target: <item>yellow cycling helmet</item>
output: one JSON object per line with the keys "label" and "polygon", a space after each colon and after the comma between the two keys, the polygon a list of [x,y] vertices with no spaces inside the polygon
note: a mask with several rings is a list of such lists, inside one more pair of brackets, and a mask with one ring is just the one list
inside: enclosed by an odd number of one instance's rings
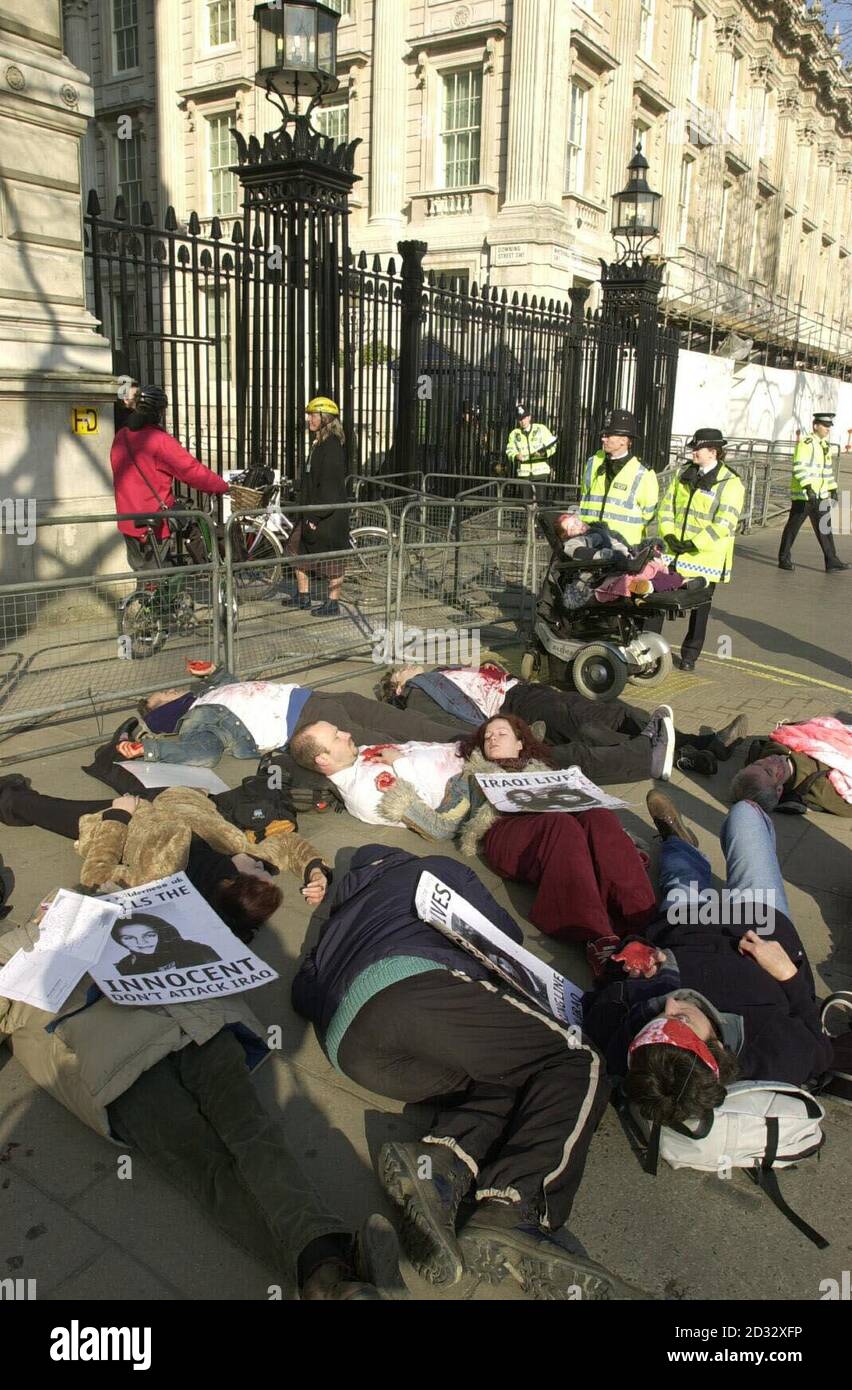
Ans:
{"label": "yellow cycling helmet", "polygon": [[309,401],[306,407],[306,413],[316,413],[326,415],[339,416],[340,412],[336,403],[328,397],[318,396]]}

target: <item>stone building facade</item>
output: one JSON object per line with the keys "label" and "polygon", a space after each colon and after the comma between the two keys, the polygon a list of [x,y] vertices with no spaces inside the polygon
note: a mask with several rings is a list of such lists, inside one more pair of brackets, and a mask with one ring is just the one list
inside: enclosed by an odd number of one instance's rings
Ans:
{"label": "stone building facade", "polygon": [[[355,248],[393,254],[400,238],[417,237],[430,246],[426,265],[460,285],[486,282],[556,298],[599,278],[599,258],[614,255],[609,230],[611,195],[624,184],[631,151],[641,137],[652,184],[665,195],[661,252],[668,261],[663,303],[688,329],[692,346],[707,346],[730,333],[795,350],[796,344],[822,348],[823,361],[852,359],[852,73],[824,22],[818,0],[506,0],[334,0],[342,14],[339,30],[339,90],[318,115],[317,124],[339,138],[360,138],[351,233]],[[275,127],[280,118],[254,83],[257,42],[251,0],[64,0],[66,52],[92,78],[97,101],[83,159],[83,181],[96,188],[106,209],[121,190],[134,217],[146,199],[159,219],[171,203],[182,221],[194,208],[202,219],[236,216],[239,202],[230,125],[250,136]]]}

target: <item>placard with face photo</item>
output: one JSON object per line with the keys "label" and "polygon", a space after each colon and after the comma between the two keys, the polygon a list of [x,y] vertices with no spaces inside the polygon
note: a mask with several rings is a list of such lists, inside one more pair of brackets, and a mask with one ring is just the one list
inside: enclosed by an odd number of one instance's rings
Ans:
{"label": "placard with face photo", "polygon": [[91,968],[92,978],[110,1001],[122,1005],[157,1005],[199,1002],[251,990],[278,978],[277,973],[236,937],[182,872],[144,885],[103,896],[122,908],[97,964]]}

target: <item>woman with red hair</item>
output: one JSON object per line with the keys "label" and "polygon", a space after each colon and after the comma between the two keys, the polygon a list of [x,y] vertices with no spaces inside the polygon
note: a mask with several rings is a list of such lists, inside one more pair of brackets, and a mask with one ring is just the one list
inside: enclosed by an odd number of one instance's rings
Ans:
{"label": "woman with red hair", "polygon": [[[626,933],[640,931],[654,916],[655,895],[640,854],[613,811],[602,809],[581,812],[501,813],[486,799],[476,779],[478,773],[553,770],[552,752],[535,738],[528,724],[516,716],[499,715],[489,720],[459,745],[466,762],[463,773],[453,780],[441,808],[435,812],[422,802],[409,784],[400,780],[383,797],[382,814],[391,820],[401,821],[429,839],[457,837],[462,853],[471,857],[478,852],[501,877],[534,885],[537,890],[528,918],[542,933],[570,940],[604,944]],[[599,947],[588,952],[593,966],[597,963]]]}

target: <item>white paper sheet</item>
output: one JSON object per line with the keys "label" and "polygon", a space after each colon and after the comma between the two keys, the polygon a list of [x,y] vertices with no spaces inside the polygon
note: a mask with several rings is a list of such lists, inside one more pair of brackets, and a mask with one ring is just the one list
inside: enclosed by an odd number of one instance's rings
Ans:
{"label": "white paper sheet", "polygon": [[145,788],[163,788],[173,786],[193,787],[214,794],[229,790],[228,785],[210,769],[189,765],[154,762],[145,762],[141,759],[137,761],[122,761],[118,765],[135,776]]}
{"label": "white paper sheet", "polygon": [[81,979],[99,960],[120,910],[112,903],[60,889],[40,924],[38,941],[30,951],[19,950],[0,971],[0,995],[52,1013],[58,1012]]}
{"label": "white paper sheet", "polygon": [[415,901],[419,918],[436,928],[483,963],[508,984],[525,995],[560,1023],[575,1026],[582,1026],[581,1002],[584,991],[555,971],[493,924],[471,904],[430,872],[424,871],[418,881]]}

